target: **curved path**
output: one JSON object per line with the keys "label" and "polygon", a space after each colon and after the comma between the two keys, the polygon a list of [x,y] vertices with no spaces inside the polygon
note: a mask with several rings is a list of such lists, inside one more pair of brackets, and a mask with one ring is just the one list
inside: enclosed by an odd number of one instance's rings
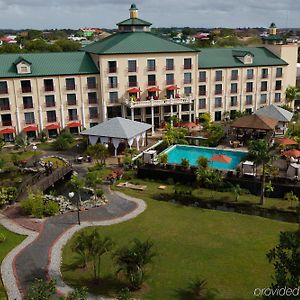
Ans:
{"label": "curved path", "polygon": [[[87,226],[100,225],[105,226],[125,221],[135,217],[146,209],[146,204],[141,200],[132,198],[121,193],[111,191],[105,187],[105,194],[110,203],[101,207],[91,209],[80,213],[82,222],[81,226],[77,225],[77,213],[73,212],[49,218],[44,223],[43,228],[39,234],[27,231],[22,233],[30,236],[25,240],[6,257],[1,266],[1,273],[4,284],[8,292],[9,299],[21,299],[24,292],[32,283],[35,278],[55,278],[57,281],[57,287],[59,292],[64,293],[70,292],[71,288],[65,285],[61,279],[60,268],[62,248],[75,232]],[[5,226],[14,232],[15,225],[10,223]],[[5,222],[2,218],[1,222],[4,226]]]}

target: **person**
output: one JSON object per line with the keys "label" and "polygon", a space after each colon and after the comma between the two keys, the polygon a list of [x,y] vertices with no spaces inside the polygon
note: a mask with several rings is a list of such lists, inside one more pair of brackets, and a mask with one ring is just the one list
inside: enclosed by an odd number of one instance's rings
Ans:
{"label": "person", "polygon": [[53,170],[53,162],[49,161],[48,163],[49,173],[52,174]]}
{"label": "person", "polygon": [[45,161],[44,165],[45,171],[47,176],[49,176],[49,168],[47,163]]}

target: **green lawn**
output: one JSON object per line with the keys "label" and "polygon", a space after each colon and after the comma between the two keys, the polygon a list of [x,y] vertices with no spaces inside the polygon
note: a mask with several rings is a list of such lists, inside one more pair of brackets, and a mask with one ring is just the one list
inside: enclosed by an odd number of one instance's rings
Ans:
{"label": "green lawn", "polygon": [[[216,288],[219,292],[218,299],[251,299],[255,287],[267,287],[270,283],[270,278],[273,269],[267,262],[265,253],[277,243],[280,231],[296,229],[297,225],[262,218],[258,217],[180,206],[165,202],[160,202],[150,198],[159,193],[158,184],[154,182],[147,182],[147,192],[124,190],[127,194],[146,200],[148,206],[146,211],[134,219],[127,222],[106,227],[97,227],[101,234],[112,237],[118,247],[126,244],[135,237],[145,240],[150,237],[154,242],[157,256],[153,265],[149,270],[149,278],[143,295],[135,295],[144,299],[184,300],[178,291],[186,288],[190,281],[198,277],[207,279],[209,287]],[[95,286],[90,283],[91,274],[90,270],[84,271],[76,268],[76,256],[70,251],[70,243],[64,248],[62,270],[65,281],[74,286],[84,285],[89,287],[92,292],[112,295],[114,290],[120,288],[121,284],[116,284],[114,273],[117,269],[112,265],[110,255],[104,256],[102,274],[105,278],[101,283]],[[170,192],[171,187],[167,186],[166,192]]]}
{"label": "green lawn", "polygon": [[[6,229],[1,225],[0,226],[0,233],[2,233],[6,236],[6,240],[2,243],[0,243],[0,263],[2,263],[2,261],[9,252],[25,239],[25,236],[19,235],[11,232]],[[1,280],[0,282],[0,299],[6,299],[6,294]]]}

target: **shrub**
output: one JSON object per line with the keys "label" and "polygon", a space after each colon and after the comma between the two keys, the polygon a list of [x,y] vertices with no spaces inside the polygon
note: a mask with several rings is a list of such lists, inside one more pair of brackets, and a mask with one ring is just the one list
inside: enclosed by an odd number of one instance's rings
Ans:
{"label": "shrub", "polygon": [[52,145],[55,150],[60,151],[66,150],[69,149],[70,145],[67,139],[66,139],[62,136],[61,135],[57,137],[55,141],[54,141]]}
{"label": "shrub", "polygon": [[0,188],[0,205],[1,205],[5,204],[10,203],[15,200],[16,194],[17,191],[15,187],[4,187]]}
{"label": "shrub", "polygon": [[166,153],[164,153],[159,156],[159,160],[161,164],[166,165],[168,162],[168,154]]}
{"label": "shrub", "polygon": [[199,168],[200,167],[206,169],[208,166],[208,162],[209,162],[207,158],[202,156],[199,156],[197,160],[197,164]]}
{"label": "shrub", "polygon": [[5,242],[6,238],[5,234],[0,232],[0,244]]}
{"label": "shrub", "polygon": [[47,216],[51,216],[56,215],[59,211],[60,207],[59,207],[58,203],[57,203],[54,201],[47,201],[44,205],[44,215]]}
{"label": "shrub", "polygon": [[181,161],[181,166],[184,168],[188,168],[190,164],[188,159],[183,158]]}
{"label": "shrub", "polygon": [[102,198],[104,194],[104,191],[102,189],[98,188],[97,190],[96,188],[96,195],[98,198]]}

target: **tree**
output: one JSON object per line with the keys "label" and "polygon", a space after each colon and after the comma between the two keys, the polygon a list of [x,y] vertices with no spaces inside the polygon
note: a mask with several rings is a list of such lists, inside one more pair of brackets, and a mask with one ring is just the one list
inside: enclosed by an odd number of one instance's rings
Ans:
{"label": "tree", "polygon": [[164,167],[168,162],[168,154],[166,153],[164,153],[159,156],[159,160],[160,164],[162,164]]}
{"label": "tree", "polygon": [[28,139],[25,133],[20,133],[20,134],[16,136],[15,141],[17,147],[22,149],[25,153],[26,150],[26,146],[27,147],[29,143],[28,144]]}
{"label": "tree", "polygon": [[202,156],[199,156],[197,160],[198,169],[199,168],[204,168],[204,169],[208,168],[208,164],[209,162],[207,158]]}
{"label": "tree", "polygon": [[273,157],[271,153],[272,148],[269,145],[266,140],[260,139],[262,140],[254,140],[250,141],[248,149],[249,151],[249,159],[255,162],[256,166],[262,164],[261,188],[260,193],[260,204],[263,205],[265,204],[265,185],[266,169],[266,165],[270,163],[273,158]]}
{"label": "tree", "polygon": [[55,42],[54,45],[55,46],[61,49],[61,51],[66,52],[78,51],[81,47],[81,44],[75,41],[73,41],[66,39],[60,39]]}
{"label": "tree", "polygon": [[56,289],[55,286],[55,281],[53,280],[48,281],[48,282],[41,279],[35,279],[34,283],[28,291],[25,297],[25,300],[48,300],[52,298],[55,294]]}
{"label": "tree", "polygon": [[71,247],[72,251],[79,255],[82,265],[83,268],[86,268],[89,257],[89,235],[83,231],[76,236]]}
{"label": "tree", "polygon": [[188,133],[188,130],[184,128],[177,128],[168,126],[167,132],[166,132],[163,140],[166,145],[169,146],[176,144],[187,144],[187,139],[186,141],[185,137]]}
{"label": "tree", "polygon": [[102,144],[98,143],[94,145],[89,145],[87,149],[87,154],[94,158],[97,162],[103,165],[104,165],[108,156],[109,156],[109,152],[107,148]]}
{"label": "tree", "polygon": [[284,198],[288,201],[290,201],[291,205],[291,207],[293,206],[293,202],[297,202],[296,203],[300,200],[299,199],[292,191],[287,193],[286,193]]}
{"label": "tree", "polygon": [[215,289],[209,288],[207,288],[207,281],[204,279],[197,278],[190,283],[187,289],[184,294],[185,294],[185,299],[194,300],[215,299],[216,295],[219,292]]}
{"label": "tree", "polygon": [[84,287],[81,287],[74,289],[74,291],[69,294],[66,299],[67,300],[87,300],[88,298],[87,289]]}
{"label": "tree", "polygon": [[1,138],[0,139],[0,152],[2,152],[2,150],[5,145],[5,141]]}
{"label": "tree", "polygon": [[121,248],[114,254],[116,264],[119,266],[117,273],[122,272],[126,277],[130,285],[130,289],[136,290],[140,288],[145,279],[146,271],[146,266],[152,262],[155,255],[153,251],[153,242],[149,240],[143,242],[137,239],[134,239],[131,246]]}
{"label": "tree", "polygon": [[182,158],[181,161],[181,166],[185,169],[187,169],[188,168],[190,164],[188,159],[184,158]]}
{"label": "tree", "polygon": [[286,89],[285,93],[286,97],[286,101],[291,107],[291,104],[295,99],[298,92],[298,88],[293,86],[288,86]]}
{"label": "tree", "polygon": [[232,192],[234,193],[235,197],[235,201],[238,202],[239,198],[239,196],[243,194],[243,189],[239,186],[241,185],[235,185],[234,187],[233,185]]}
{"label": "tree", "polygon": [[71,177],[70,184],[72,188],[73,188],[75,192],[79,192],[83,189],[84,185],[84,180],[78,176],[76,175],[72,175]]}
{"label": "tree", "polygon": [[274,188],[270,179],[269,181],[265,183],[265,193],[267,197],[269,197],[271,192],[275,191],[274,190]]}

